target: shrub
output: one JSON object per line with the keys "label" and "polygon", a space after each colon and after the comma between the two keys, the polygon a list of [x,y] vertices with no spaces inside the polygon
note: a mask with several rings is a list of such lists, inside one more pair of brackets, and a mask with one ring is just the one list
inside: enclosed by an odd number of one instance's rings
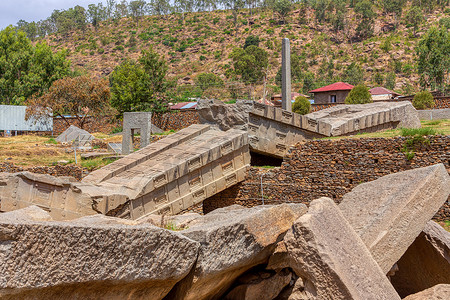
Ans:
{"label": "shrub", "polygon": [[346,96],[345,103],[348,104],[358,104],[373,103],[372,98],[368,88],[364,85],[363,84],[359,84],[352,89],[347,97]]}
{"label": "shrub", "polygon": [[412,102],[413,106],[417,109],[423,109],[432,108],[434,105],[434,101],[433,97],[430,92],[426,91],[424,91],[417,93],[414,97]]}
{"label": "shrub", "polygon": [[260,41],[259,37],[255,36],[248,36],[245,41],[244,47],[242,48],[246,49],[248,46],[253,45],[257,47],[259,46]]}
{"label": "shrub", "polygon": [[306,97],[302,96],[299,96],[295,98],[295,101],[292,106],[292,111],[298,114],[304,115],[309,113],[311,105],[309,101]]}

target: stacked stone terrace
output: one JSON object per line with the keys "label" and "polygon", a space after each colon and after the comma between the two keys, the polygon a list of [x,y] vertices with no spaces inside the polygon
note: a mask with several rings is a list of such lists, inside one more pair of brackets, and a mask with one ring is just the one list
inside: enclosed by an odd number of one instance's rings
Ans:
{"label": "stacked stone terrace", "polygon": [[2,211],[11,211],[32,205],[36,205],[45,210],[56,220],[65,220],[99,213],[131,219],[137,219],[148,214],[176,214],[237,183],[244,180],[246,171],[249,166],[250,158],[248,147],[247,133],[239,130],[219,131],[210,129],[210,125],[193,125],[154,143],[88,175],[82,182],[74,182],[67,178],[59,178],[25,172],[13,174],[4,173],[0,178],[0,202]]}
{"label": "stacked stone terrace", "polygon": [[250,112],[248,128],[250,146],[253,151],[283,158],[290,146],[302,140],[309,139],[356,134],[360,132],[371,132],[399,127],[416,128],[420,127],[420,121],[416,111],[409,101],[402,102],[384,102],[356,105],[340,105],[305,115],[301,115],[279,108],[256,103]]}

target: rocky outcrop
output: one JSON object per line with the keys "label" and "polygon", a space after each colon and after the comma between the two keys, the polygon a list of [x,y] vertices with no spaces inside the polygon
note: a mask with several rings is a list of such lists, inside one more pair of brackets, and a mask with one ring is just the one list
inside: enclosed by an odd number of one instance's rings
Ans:
{"label": "rocky outcrop", "polygon": [[213,128],[223,130],[225,131],[231,129],[247,130],[248,127],[249,113],[253,108],[253,101],[239,100],[233,105],[228,105],[218,100],[198,100],[196,109],[199,115],[199,120],[201,124],[210,124]]}
{"label": "rocky outcrop", "polygon": [[387,299],[391,300],[400,298],[370,253],[361,239],[356,233],[333,201],[328,198],[320,198],[312,202],[307,214],[300,217],[286,235],[284,239],[289,255],[292,259],[291,268],[300,276],[305,279],[304,299]]}
{"label": "rocky outcrop", "polygon": [[405,297],[408,295],[413,294],[432,287],[439,284],[450,284],[450,232],[448,232],[438,224],[432,221],[429,221],[420,235],[416,239],[397,263],[398,269],[390,279],[400,296]]}
{"label": "rocky outcrop", "polygon": [[196,260],[199,244],[185,236],[147,224],[137,225],[130,221],[98,215],[81,218],[70,222],[44,221],[50,217],[36,207],[0,214],[0,278],[0,299],[162,299],[176,283],[188,274]]}
{"label": "rocky outcrop", "polygon": [[339,207],[345,217],[364,242],[383,271],[387,273],[406,251],[423,229],[426,224],[446,201],[450,192],[450,178],[443,164],[438,164],[432,166],[401,172],[385,176],[374,181],[359,185],[343,197]]}
{"label": "rocky outcrop", "polygon": [[440,284],[420,292],[409,296],[403,299],[404,300],[441,300],[450,299],[450,285],[446,284]]}
{"label": "rocky outcrop", "polygon": [[184,236],[197,241],[201,244],[198,258],[192,278],[187,278],[173,292],[173,297],[177,299],[195,300],[208,299],[218,299],[230,287],[234,280],[246,271],[255,266],[266,262],[280,240],[298,217],[306,212],[306,206],[301,204],[283,204],[269,207],[262,206],[246,209],[239,206],[233,206],[216,210],[187,224],[188,229],[181,232]]}

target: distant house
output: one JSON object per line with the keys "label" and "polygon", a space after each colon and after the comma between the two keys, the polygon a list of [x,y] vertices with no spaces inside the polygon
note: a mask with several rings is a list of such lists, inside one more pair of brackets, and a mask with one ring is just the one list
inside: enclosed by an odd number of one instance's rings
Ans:
{"label": "distant house", "polygon": [[354,86],[350,84],[342,82],[337,82],[311,91],[308,92],[314,94],[314,103],[317,104],[340,103],[344,103],[345,99],[351,90]]}
{"label": "distant house", "polygon": [[372,100],[375,101],[380,101],[391,100],[401,96],[400,94],[390,90],[383,87],[376,87],[369,90],[369,91],[372,96]]}
{"label": "distant house", "polygon": [[[271,100],[274,106],[281,107],[282,105],[282,94],[276,94],[271,97]],[[303,96],[307,98],[309,98],[309,96],[299,93],[295,92],[291,92],[291,101],[295,101],[295,98],[299,96]]]}

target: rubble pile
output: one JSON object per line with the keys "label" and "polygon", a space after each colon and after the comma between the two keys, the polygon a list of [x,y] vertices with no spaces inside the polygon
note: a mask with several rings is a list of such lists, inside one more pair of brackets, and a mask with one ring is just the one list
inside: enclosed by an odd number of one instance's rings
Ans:
{"label": "rubble pile", "polygon": [[[34,205],[0,214],[0,299],[256,299],[298,300],[311,299],[448,299],[450,295],[450,234],[430,219],[447,200],[450,192],[450,178],[443,164],[430,166],[392,174],[358,186],[345,195],[339,206],[326,197],[313,200],[308,208],[303,204],[286,204],[246,208],[236,205],[217,209],[203,216],[193,213],[173,216],[148,214],[136,220],[105,216],[97,212],[67,221],[56,221],[49,212]],[[19,190],[9,190],[8,183],[17,181],[18,186],[29,180],[33,180],[32,175],[2,174],[0,178],[0,201],[13,194],[18,203],[31,195]],[[68,179],[59,179],[57,192],[52,193],[54,199],[67,199],[67,205],[78,205],[73,196],[79,190],[89,195],[89,189],[81,183],[70,183]],[[109,190],[109,201],[114,200]],[[44,182],[40,192],[45,193]],[[37,192],[34,197],[43,196]]]}

